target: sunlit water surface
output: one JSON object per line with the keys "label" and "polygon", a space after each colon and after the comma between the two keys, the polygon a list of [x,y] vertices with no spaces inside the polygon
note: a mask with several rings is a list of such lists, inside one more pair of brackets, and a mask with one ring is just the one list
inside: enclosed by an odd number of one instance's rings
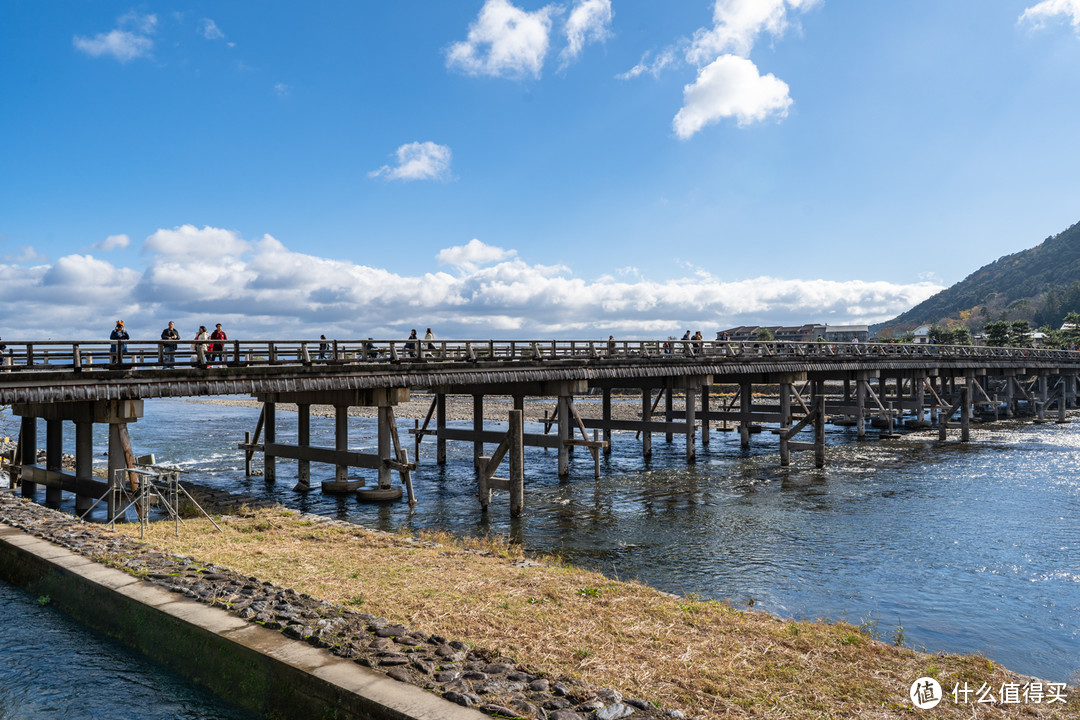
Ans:
{"label": "sunlit water surface", "polygon": [[[277,484],[243,476],[243,455],[235,446],[256,424],[258,410],[175,400],[147,400],[145,417],[131,428],[135,452],[182,465],[191,480],[380,529],[441,528],[457,534],[498,533],[524,543],[529,552],[555,552],[576,563],[622,578],[637,578],[666,591],[720,599],[796,618],[827,618],[874,624],[881,637],[891,641],[901,627],[904,643],[921,650],[982,653],[1015,671],[1064,682],[1080,674],[1080,423],[1036,425],[1014,422],[979,427],[968,445],[935,443],[936,433],[857,441],[853,429],[828,427],[828,467],[814,470],[811,453],[793,453],[793,468],[779,468],[776,436],[766,432],[753,437],[751,451],[741,451],[736,433],[713,431],[709,447],[698,446],[696,465],[686,466],[684,441],[654,434],[652,460],[645,462],[633,433],[614,433],[613,453],[602,461],[600,479],[594,479],[592,456],[578,448],[567,479],[556,478],[554,451],[529,448],[526,453],[526,515],[510,521],[506,494],[496,492],[489,514],[482,516],[476,499],[470,443],[448,443],[449,462],[441,468],[434,463],[434,442],[426,440],[414,478],[418,505],[411,514],[406,503],[364,505],[351,498],[293,492],[295,463],[279,459]],[[375,452],[374,419],[349,418],[350,449]],[[333,419],[311,418],[312,444],[333,448]],[[278,412],[278,442],[295,441],[296,415]],[[312,464],[313,482],[333,477],[333,467]],[[108,445],[101,427],[94,446],[99,456]],[[16,421],[4,416],[0,432],[13,435]],[[414,422],[400,420],[402,439]],[[526,424],[526,432],[543,432],[540,425]]]}

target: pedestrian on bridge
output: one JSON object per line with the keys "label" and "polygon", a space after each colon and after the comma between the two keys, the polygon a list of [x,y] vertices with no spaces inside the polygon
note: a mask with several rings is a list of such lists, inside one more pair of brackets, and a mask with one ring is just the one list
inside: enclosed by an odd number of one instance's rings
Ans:
{"label": "pedestrian on bridge", "polygon": [[[129,335],[127,331],[123,320],[118,320],[113,330],[110,335],[110,340],[119,341],[125,341],[129,339]],[[112,364],[122,364],[123,360],[123,356],[126,351],[126,344],[122,342],[114,342],[111,346]]]}
{"label": "pedestrian on bridge", "polygon": [[178,345],[176,341],[180,339],[180,335],[178,331],[175,327],[174,321],[169,321],[168,326],[161,332],[162,346],[164,367],[172,369],[175,365],[175,356]]}
{"label": "pedestrian on bridge", "polygon": [[194,339],[195,341],[192,345],[192,349],[194,353],[196,364],[204,364],[209,345],[205,341],[209,340],[210,335],[207,331],[206,326],[202,325],[199,329]]}
{"label": "pedestrian on bridge", "polygon": [[209,361],[224,362],[224,341],[227,340],[227,336],[220,323],[218,323],[214,332],[210,336],[210,340],[215,341],[211,345],[211,353]]}

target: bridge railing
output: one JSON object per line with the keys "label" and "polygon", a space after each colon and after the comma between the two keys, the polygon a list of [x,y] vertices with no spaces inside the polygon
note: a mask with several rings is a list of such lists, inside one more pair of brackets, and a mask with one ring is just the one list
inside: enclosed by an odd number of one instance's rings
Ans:
{"label": "bridge railing", "polygon": [[821,358],[844,359],[949,357],[1080,361],[1078,351],[1043,348],[1008,348],[960,345],[759,341],[665,340],[425,340],[421,339],[389,340],[372,338],[363,340],[185,340],[175,344],[158,340],[130,340],[122,342],[87,340],[5,341],[0,349],[0,372],[55,370],[97,371],[122,368],[163,369],[190,367],[284,365],[310,364],[457,363],[484,361],[517,362],[552,362],[569,360],[742,361],[763,358]]}

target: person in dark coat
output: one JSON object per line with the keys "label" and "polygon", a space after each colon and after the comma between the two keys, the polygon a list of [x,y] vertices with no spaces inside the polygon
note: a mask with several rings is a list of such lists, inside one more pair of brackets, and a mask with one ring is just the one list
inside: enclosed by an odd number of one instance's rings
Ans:
{"label": "person in dark coat", "polygon": [[[119,341],[124,341],[129,340],[129,335],[127,331],[123,320],[118,320],[110,336],[110,340]],[[122,342],[114,342],[111,346],[112,364],[121,364],[123,361],[123,356],[126,351],[126,344]]]}
{"label": "person in dark coat", "polygon": [[175,356],[178,344],[176,341],[180,339],[180,335],[173,321],[169,321],[168,326],[161,333],[162,346],[164,367],[172,369],[175,365]]}

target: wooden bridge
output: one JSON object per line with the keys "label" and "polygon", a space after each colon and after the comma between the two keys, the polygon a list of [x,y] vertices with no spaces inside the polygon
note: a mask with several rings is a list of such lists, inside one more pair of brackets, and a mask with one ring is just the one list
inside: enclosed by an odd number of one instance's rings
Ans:
{"label": "wooden bridge", "polygon": [[[582,446],[592,453],[598,473],[600,453],[610,452],[613,430],[634,432],[645,458],[651,455],[653,434],[685,436],[686,462],[694,462],[696,442],[708,445],[711,431],[737,429],[744,448],[766,423],[778,437],[780,465],[789,465],[791,451],[811,450],[817,467],[825,463],[824,427],[827,420],[853,425],[861,438],[869,422],[883,427],[886,437],[898,423],[921,428],[936,424],[942,441],[952,418],[959,413],[960,440],[967,441],[974,411],[1010,416],[1025,408],[1042,421],[1050,409],[1064,422],[1067,407],[1075,407],[1080,353],[1063,350],[932,345],[690,341],[490,340],[364,340],[182,341],[177,348],[164,341],[58,341],[6,342],[0,361],[0,401],[22,417],[18,448],[10,462],[26,496],[44,484],[47,503],[58,504],[64,491],[76,494],[76,512],[84,512],[97,498],[106,498],[110,518],[120,506],[124,470],[135,466],[127,426],[141,417],[143,399],[244,394],[257,398],[264,406],[254,434],[242,443],[249,473],[253,456],[262,452],[265,480],[276,481],[278,458],[297,460],[297,490],[310,490],[311,462],[335,466],[335,480],[327,489],[351,488],[350,467],[375,470],[378,487],[360,490],[370,499],[397,499],[406,489],[412,502],[411,476],[421,441],[435,439],[437,463],[446,463],[446,442],[472,442],[481,505],[487,507],[492,487],[510,489],[511,515],[520,514],[524,501],[522,451],[527,445],[556,449],[558,475],[568,475],[572,449]],[[414,460],[400,438],[393,408],[419,390],[432,393],[431,405],[422,426],[413,429]],[[378,407],[377,453],[349,450],[347,412],[353,406]],[[310,406],[327,405],[335,407],[335,448],[310,445]],[[508,431],[485,430],[482,398],[493,394],[514,398]],[[93,477],[92,424],[109,424],[109,480]],[[523,433],[525,397],[551,398],[555,411],[544,421],[544,432]],[[473,397],[472,429],[447,427],[446,396]],[[276,405],[294,402],[299,412],[295,444],[277,438]],[[612,419],[612,393],[641,395],[637,419]],[[75,425],[75,473],[61,468],[64,422]],[[581,415],[574,397],[600,394],[600,417]],[[46,424],[45,466],[37,464],[37,419]],[[509,457],[509,478],[494,477],[502,458]],[[812,431],[812,443],[795,440],[802,431]]]}

